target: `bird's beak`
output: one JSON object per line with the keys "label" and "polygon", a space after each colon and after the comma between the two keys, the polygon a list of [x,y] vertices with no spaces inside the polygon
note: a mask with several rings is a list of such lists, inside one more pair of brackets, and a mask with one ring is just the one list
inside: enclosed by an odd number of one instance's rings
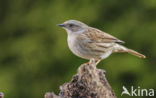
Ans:
{"label": "bird's beak", "polygon": [[58,26],[62,27],[66,27],[65,26],[64,24],[58,24]]}

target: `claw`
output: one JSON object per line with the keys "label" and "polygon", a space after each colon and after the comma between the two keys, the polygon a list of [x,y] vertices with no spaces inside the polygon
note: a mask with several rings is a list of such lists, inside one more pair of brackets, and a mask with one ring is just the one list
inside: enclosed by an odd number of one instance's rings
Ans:
{"label": "claw", "polygon": [[90,61],[85,64],[89,65],[93,63],[95,63],[95,59],[92,58],[89,60]]}
{"label": "claw", "polygon": [[90,65],[90,61],[85,64]]}

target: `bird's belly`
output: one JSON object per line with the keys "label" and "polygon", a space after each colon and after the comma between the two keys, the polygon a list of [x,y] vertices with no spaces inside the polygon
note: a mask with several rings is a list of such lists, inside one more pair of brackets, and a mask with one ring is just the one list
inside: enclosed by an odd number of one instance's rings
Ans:
{"label": "bird's belly", "polygon": [[79,57],[86,59],[90,59],[87,54],[87,50],[86,50],[78,44],[80,43],[74,39],[74,40],[68,38],[68,44],[69,48],[72,52],[74,54]]}
{"label": "bird's belly", "polygon": [[101,59],[104,59],[108,57],[112,52],[112,50],[110,50],[106,52],[101,55]]}
{"label": "bird's belly", "polygon": [[99,59],[103,59],[109,56],[112,52],[110,51],[111,52],[106,51],[108,52],[102,52],[102,54],[99,50],[99,52],[95,51],[97,52],[91,50],[91,49],[85,46],[85,44],[79,42],[82,42],[78,40],[77,39],[72,37],[70,38],[69,36],[68,40],[68,44],[69,48],[72,52],[74,54],[79,57],[86,59],[89,59],[93,58],[98,60]]}
{"label": "bird's belly", "polygon": [[91,55],[86,47],[79,42],[82,42],[73,37],[68,37],[68,44],[69,48],[72,52],[74,54],[79,57],[86,59],[94,58],[91,56],[93,55]]}

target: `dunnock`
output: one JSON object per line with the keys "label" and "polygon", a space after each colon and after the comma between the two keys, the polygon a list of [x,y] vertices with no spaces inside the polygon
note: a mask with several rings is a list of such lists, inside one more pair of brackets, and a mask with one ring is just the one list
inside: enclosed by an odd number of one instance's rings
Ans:
{"label": "dunnock", "polygon": [[120,52],[126,52],[141,58],[146,58],[144,55],[137,52],[131,49],[129,49],[122,45],[121,44],[125,42],[123,41],[122,41],[111,35],[95,28],[89,26],[79,21],[75,20],[67,20],[69,21],[65,21],[63,24],[59,24],[59,26],[63,27],[67,32],[68,36],[68,45],[71,51],[76,55],[80,57],[85,59],[89,59],[90,60],[92,58],[96,60],[97,60],[97,64],[103,59],[107,58],[111,53]]}

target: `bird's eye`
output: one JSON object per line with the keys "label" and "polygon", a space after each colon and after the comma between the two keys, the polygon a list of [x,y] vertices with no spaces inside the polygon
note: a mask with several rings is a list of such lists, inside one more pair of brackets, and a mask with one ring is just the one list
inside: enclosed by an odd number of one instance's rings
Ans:
{"label": "bird's eye", "polygon": [[69,27],[73,27],[74,25],[73,24],[69,24]]}

